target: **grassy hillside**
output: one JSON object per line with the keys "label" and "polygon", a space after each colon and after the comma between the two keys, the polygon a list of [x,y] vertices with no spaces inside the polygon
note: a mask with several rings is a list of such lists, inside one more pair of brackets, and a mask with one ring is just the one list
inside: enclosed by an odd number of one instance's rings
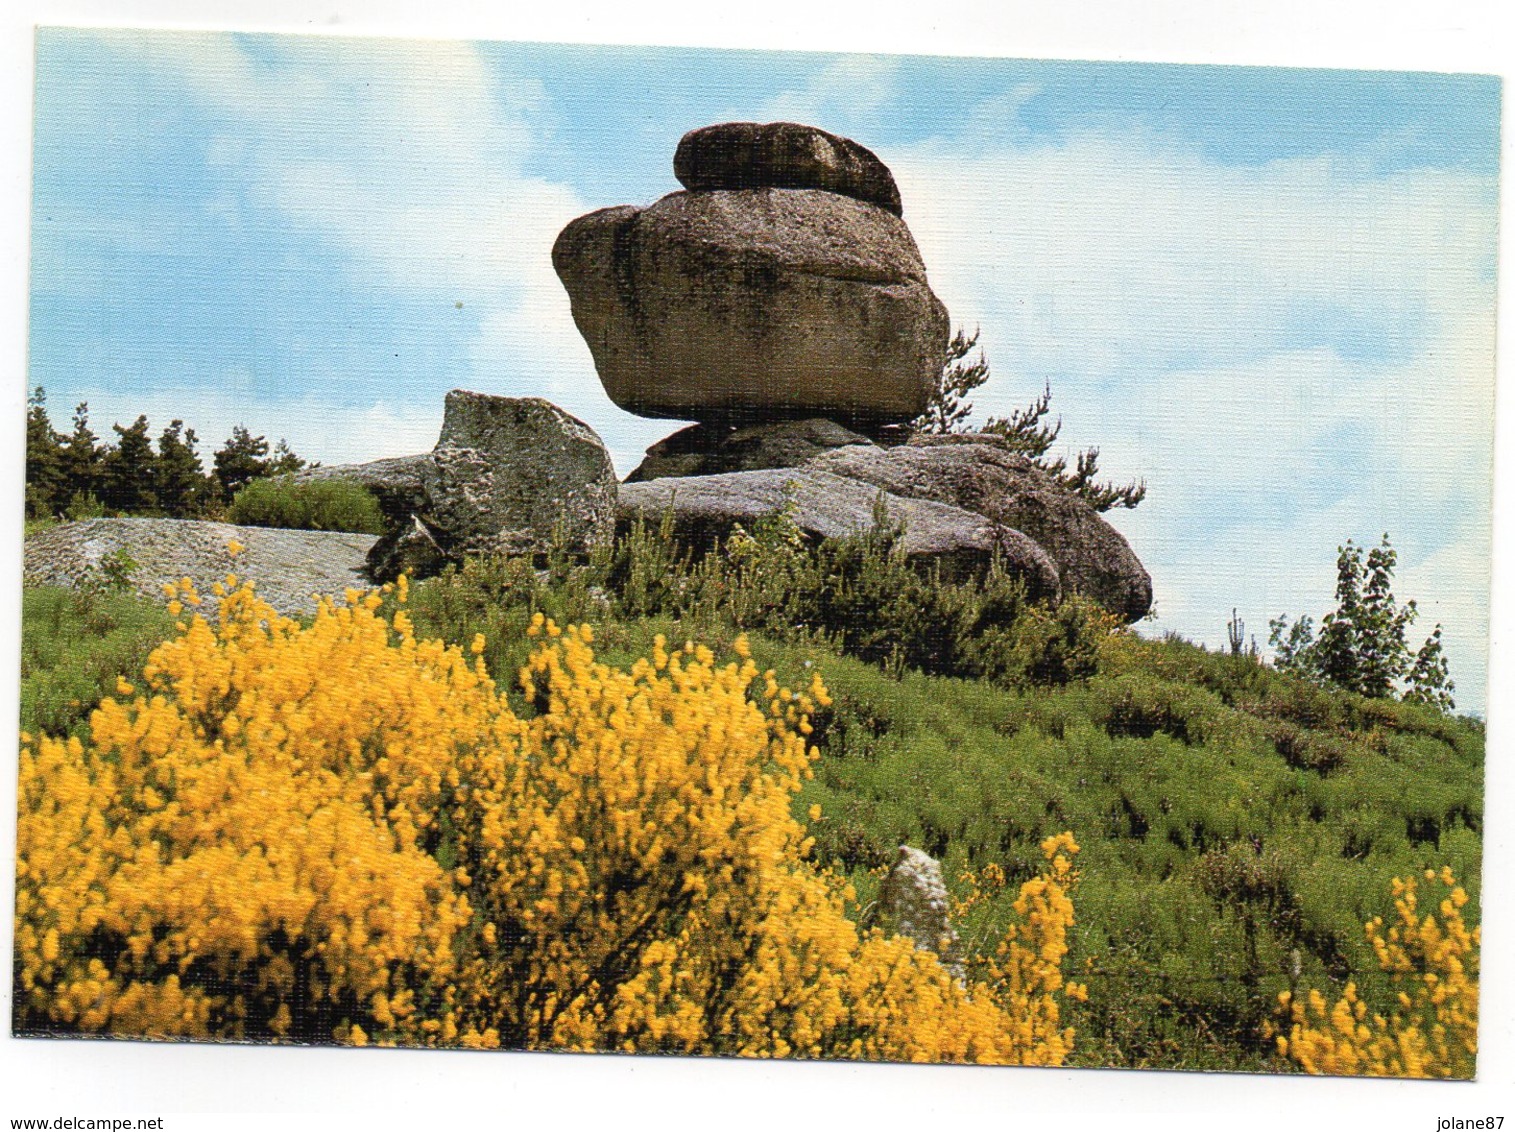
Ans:
{"label": "grassy hillside", "polygon": [[[1282,989],[1357,980],[1369,995],[1383,991],[1361,925],[1384,907],[1389,878],[1449,864],[1459,877],[1477,880],[1480,853],[1482,734],[1480,726],[1412,708],[1320,692],[1241,658],[1212,655],[1184,642],[1152,642],[1121,634],[1105,643],[1098,675],[1065,687],[1013,691],[976,682],[908,674],[896,679],[844,658],[777,647],[759,650],[785,675],[808,660],[823,668],[837,704],[821,729],[824,756],[805,802],[820,802],[824,818],[814,827],[819,855],[840,861],[866,894],[868,878],[906,841],[943,858],[949,879],[996,861],[1007,873],[1006,895],[1035,870],[1040,838],[1070,828],[1083,847],[1073,970],[1089,984],[1075,1059],[1084,1064],[1243,1069],[1276,1068],[1261,1031]],[[991,939],[1008,908],[1008,895],[979,910],[964,935]]]}
{"label": "grassy hillside", "polygon": [[[939,856],[955,898],[979,891],[958,927],[970,948],[1000,937],[1018,886],[1041,867],[1040,840],[1069,829],[1083,847],[1070,975],[1088,984],[1087,1002],[1075,1008],[1075,1064],[1286,1071],[1264,1033],[1280,992],[1302,985],[1328,989],[1354,979],[1370,1001],[1389,997],[1362,925],[1386,907],[1392,877],[1449,866],[1470,890],[1469,921],[1477,922],[1482,806],[1483,726],[1430,709],[1320,690],[1248,658],[1214,654],[1181,640],[1145,640],[1072,601],[1057,613],[1026,604],[1008,578],[955,587],[914,575],[892,554],[887,536],[816,549],[803,546],[779,525],[735,541],[699,565],[676,558],[653,532],[639,531],[587,566],[557,556],[543,571],[521,562],[479,564],[414,588],[410,607],[418,632],[466,645],[483,632],[489,668],[507,680],[527,655],[523,631],[533,613],[594,623],[599,657],[620,664],[646,652],[656,633],[726,649],[745,630],[755,659],[793,686],[821,670],[835,702],[814,719],[821,760],[796,804],[815,837],[814,856],[848,874],[866,906],[901,842]],[[29,727],[82,727],[79,706],[59,714],[58,699],[86,704],[113,691],[118,670],[128,676],[166,624],[147,607],[98,616],[99,596],[27,592],[22,713]]]}

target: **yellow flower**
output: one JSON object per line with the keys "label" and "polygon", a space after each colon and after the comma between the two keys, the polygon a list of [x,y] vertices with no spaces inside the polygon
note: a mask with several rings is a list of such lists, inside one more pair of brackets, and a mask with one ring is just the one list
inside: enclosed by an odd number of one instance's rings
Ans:
{"label": "yellow flower", "polygon": [[519,674],[535,711],[518,719],[478,654],[416,636],[409,616],[374,593],[348,592],[345,605],[325,599],[307,625],[279,615],[246,584],[220,598],[217,618],[196,617],[155,650],[143,670],[144,696],[99,705],[89,739],[23,738],[17,876],[16,1011],[23,1024],[56,1031],[297,1041],[577,1049],[1062,1064],[1074,1038],[1058,1007],[1083,991],[1062,981],[1077,847],[1070,834],[1048,839],[1045,871],[1023,885],[1000,954],[965,982],[906,938],[861,931],[848,916],[846,883],[810,861],[811,840],[792,807],[816,753],[804,739],[811,705],[827,702],[819,676],[798,696],[741,654],[730,664],[691,642],[671,656],[663,639],[626,670],[599,661],[589,629],[533,618],[534,650]]}
{"label": "yellow flower", "polygon": [[1475,1067],[1479,1005],[1478,969],[1481,928],[1467,928],[1460,910],[1467,900],[1449,868],[1422,871],[1424,881],[1439,882],[1450,891],[1432,914],[1421,915],[1418,904],[1420,877],[1396,877],[1389,883],[1398,922],[1386,929],[1382,915],[1365,923],[1365,934],[1393,992],[1393,1007],[1370,1013],[1369,1004],[1360,998],[1355,983],[1348,983],[1334,1006],[1316,989],[1309,990],[1303,1001],[1286,993],[1279,997],[1278,1050],[1310,1073],[1453,1078],[1471,1078]]}

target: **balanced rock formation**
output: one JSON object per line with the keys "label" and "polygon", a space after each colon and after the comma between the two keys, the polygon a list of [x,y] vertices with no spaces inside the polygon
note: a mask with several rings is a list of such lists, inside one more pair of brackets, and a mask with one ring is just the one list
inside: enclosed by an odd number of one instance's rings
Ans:
{"label": "balanced rock formation", "polygon": [[623,527],[641,521],[655,528],[667,513],[673,517],[673,537],[684,545],[708,551],[739,524],[751,529],[752,523],[783,510],[800,530],[813,539],[848,537],[865,532],[874,524],[875,508],[881,502],[889,522],[903,525],[902,550],[908,559],[937,566],[947,581],[982,574],[996,556],[1009,569],[1023,577],[1033,597],[1055,597],[1060,589],[1056,567],[1046,552],[1022,534],[964,509],[924,499],[903,497],[811,466],[656,479],[621,485],[617,513]]}
{"label": "balanced rock formation", "polygon": [[388,528],[369,553],[368,570],[374,581],[388,581],[406,570],[421,578],[469,554],[528,554],[544,552],[558,538],[568,550],[585,550],[614,536],[616,481],[612,463],[600,438],[586,424],[540,398],[504,398],[455,389],[447,395],[440,439],[430,454],[356,465],[321,468],[302,473],[300,479],[339,478],[360,483],[377,494]]}
{"label": "balanced rock formation", "polygon": [[[552,257],[606,392],[618,405],[640,415],[698,421],[652,446],[621,488],[617,522],[656,521],[671,513],[676,537],[700,550],[715,546],[737,523],[747,525],[781,507],[812,538],[846,536],[871,527],[879,501],[892,522],[903,523],[906,555],[956,578],[981,570],[997,558],[1038,596],[1086,595],[1129,622],[1144,616],[1151,607],[1151,580],[1124,539],[1072,489],[994,437],[912,437],[906,423],[921,415],[940,378],[948,340],[948,314],[930,289],[918,248],[905,225],[898,187],[885,163],[860,144],[806,125],[720,123],[684,135],[673,168],[684,188],[646,207],[618,206],[575,219],[559,234]],[[412,554],[435,556],[423,526],[407,534]]]}
{"label": "balanced rock formation", "polygon": [[923,410],[941,367],[948,335],[948,313],[930,289],[918,248],[891,200],[892,177],[877,158],[859,145],[804,126],[733,124],[696,132],[681,143],[681,175],[695,189],[670,194],[649,207],[622,206],[593,212],[570,223],[557,238],[552,258],[606,391],[615,403],[637,415],[736,424],[815,416],[866,428],[911,419]]}

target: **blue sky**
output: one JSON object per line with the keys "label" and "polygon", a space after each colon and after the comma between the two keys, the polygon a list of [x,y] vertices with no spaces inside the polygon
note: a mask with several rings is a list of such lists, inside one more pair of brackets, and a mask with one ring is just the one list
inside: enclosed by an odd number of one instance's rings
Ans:
{"label": "blue sky", "polygon": [[684,130],[724,119],[800,119],[870,145],[893,168],[934,286],[959,323],[980,327],[994,377],[975,400],[982,416],[1024,404],[1049,381],[1070,449],[1097,443],[1110,476],[1148,480],[1148,502],[1112,516],[1154,575],[1160,619],[1151,624],[1218,645],[1233,606],[1262,640],[1269,616],[1327,609],[1337,544],[1390,534],[1401,555],[1398,590],[1444,624],[1462,708],[1482,710],[1486,669],[1499,83],[1478,76],[159,33],[43,30],[38,37],[30,369],[60,425],[87,398],[97,433],[146,411],[156,428],[179,416],[198,429],[207,456],[238,422],[329,463],[422,451],[434,441],[447,388],[549,397],[604,435],[623,473],[670,425],[628,417],[604,398],[547,256],[555,234],[575,214],[673,191],[672,151]]}

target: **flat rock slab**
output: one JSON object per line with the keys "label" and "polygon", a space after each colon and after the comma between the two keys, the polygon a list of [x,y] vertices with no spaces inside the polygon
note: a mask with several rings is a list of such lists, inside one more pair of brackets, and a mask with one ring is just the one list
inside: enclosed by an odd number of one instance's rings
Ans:
{"label": "flat rock slab", "polygon": [[[319,532],[240,526],[216,522],[139,518],[101,518],[51,527],[26,538],[24,550],[24,583],[76,587],[99,576],[104,561],[121,552],[134,563],[129,573],[131,588],[144,596],[162,600],[162,586],[189,576],[203,596],[230,571],[255,581],[259,595],[286,616],[313,612],[317,605],[314,594],[333,595],[339,602],[347,588],[370,588],[361,571],[376,536],[343,532]],[[234,540],[244,547],[235,559],[226,548]]]}
{"label": "flat rock slab", "polygon": [[881,502],[890,522],[904,524],[903,550],[908,558],[939,564],[945,577],[960,578],[984,571],[997,553],[1007,568],[1025,578],[1034,597],[1056,595],[1060,583],[1050,556],[1025,535],[960,508],[923,499],[904,498],[856,480],[809,468],[760,470],[691,477],[671,477],[621,485],[617,520],[623,527],[639,519],[655,526],[671,510],[676,539],[703,551],[712,548],[738,524],[748,526],[787,507],[796,526],[812,538],[841,538],[865,532],[873,526],[875,504]]}

